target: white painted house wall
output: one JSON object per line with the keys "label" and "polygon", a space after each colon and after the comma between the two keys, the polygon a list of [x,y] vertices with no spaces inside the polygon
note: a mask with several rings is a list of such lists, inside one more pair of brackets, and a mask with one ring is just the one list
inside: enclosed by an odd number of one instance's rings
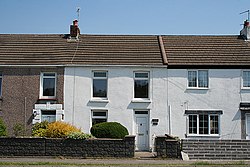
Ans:
{"label": "white painted house wall", "polygon": [[[167,82],[167,77],[166,68],[162,67],[157,68],[143,67],[99,67],[95,66],[93,67],[65,67],[64,100],[65,121],[73,124],[81,128],[83,132],[90,133],[90,129],[92,124],[91,119],[91,110],[99,109],[108,111],[108,122],[116,121],[125,126],[128,130],[130,135],[135,135],[135,117],[134,110],[149,110],[149,145],[152,150],[155,135],[163,135],[168,132],[168,127]],[[150,87],[149,85],[150,99],[147,101],[138,101],[133,99],[134,81],[133,77],[135,71],[148,71],[150,74]],[[98,70],[104,70],[108,71],[108,89],[107,94],[108,100],[94,100],[92,97],[92,78],[93,74],[92,72]],[[158,125],[152,125],[151,119],[159,119]]]}
{"label": "white painted house wall", "polygon": [[196,110],[198,109],[211,110],[218,109],[224,111],[220,118],[221,122],[220,126],[221,130],[220,137],[222,139],[241,139],[241,111],[239,110],[239,106],[240,102],[245,102],[250,101],[250,91],[241,89],[242,77],[242,70],[238,69],[208,69],[209,77],[209,89],[187,89],[187,69],[168,69],[168,96],[169,104],[171,109],[170,114],[171,124],[171,128],[172,135],[177,136],[184,139],[187,129],[186,122],[188,116],[184,115],[186,109],[192,109]]}

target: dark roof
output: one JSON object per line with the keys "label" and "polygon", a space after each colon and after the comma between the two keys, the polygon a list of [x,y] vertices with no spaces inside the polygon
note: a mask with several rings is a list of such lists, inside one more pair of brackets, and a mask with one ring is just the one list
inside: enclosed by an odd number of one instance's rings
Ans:
{"label": "dark roof", "polygon": [[74,40],[68,42],[67,38],[63,35],[45,34],[47,35],[15,34],[0,34],[0,65],[66,65],[70,64],[89,65],[163,65],[161,53],[157,37],[152,35],[148,36],[144,35],[80,35],[79,42],[74,42]]}
{"label": "dark roof", "polygon": [[37,35],[35,34],[0,34],[0,65],[69,65],[73,64],[80,65],[138,65],[161,66],[167,64],[170,69],[172,67],[185,68],[189,66],[195,67],[202,66],[219,67],[221,68],[229,66],[248,66],[250,69],[250,42],[243,40],[240,36],[232,35],[214,36],[210,35],[204,36],[180,35],[166,35],[162,36],[150,35],[80,35],[79,42],[66,40],[68,35],[50,34]]}
{"label": "dark roof", "polygon": [[194,36],[190,35],[188,36],[182,35],[180,36],[175,35],[171,36],[162,36],[165,50],[169,67],[174,66],[200,66],[204,65],[209,66],[250,66],[250,43],[242,39],[241,36],[231,35],[215,36],[209,35],[211,36]]}

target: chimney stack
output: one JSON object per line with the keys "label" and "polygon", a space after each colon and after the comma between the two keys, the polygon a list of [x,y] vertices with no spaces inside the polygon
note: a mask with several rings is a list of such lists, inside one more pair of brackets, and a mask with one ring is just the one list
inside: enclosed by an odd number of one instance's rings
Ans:
{"label": "chimney stack", "polygon": [[78,27],[78,20],[74,20],[73,23],[73,25],[70,25],[70,37],[73,38],[77,38],[77,40],[80,34],[80,29]]}
{"label": "chimney stack", "polygon": [[248,20],[245,20],[244,22],[244,26],[242,30],[240,31],[240,35],[243,36],[244,39],[246,40],[250,40],[250,24]]}

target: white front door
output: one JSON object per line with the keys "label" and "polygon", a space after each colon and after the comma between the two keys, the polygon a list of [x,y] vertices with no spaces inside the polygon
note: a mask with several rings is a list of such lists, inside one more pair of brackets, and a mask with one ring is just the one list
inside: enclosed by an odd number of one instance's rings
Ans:
{"label": "white front door", "polygon": [[250,116],[248,113],[246,116],[246,139],[249,140],[250,140]]}
{"label": "white front door", "polygon": [[149,149],[149,142],[148,119],[148,114],[146,114],[144,113],[148,111],[146,111],[140,112],[142,113],[141,115],[139,110],[135,115],[136,133],[136,150],[143,151],[148,151]]}

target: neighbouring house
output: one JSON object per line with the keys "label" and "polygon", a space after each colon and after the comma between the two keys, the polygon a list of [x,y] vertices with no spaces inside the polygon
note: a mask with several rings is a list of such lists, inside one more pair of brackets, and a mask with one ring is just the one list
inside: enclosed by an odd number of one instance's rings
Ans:
{"label": "neighbouring house", "polygon": [[214,35],[190,36],[163,36],[164,47],[166,51],[168,68],[167,71],[168,89],[167,94],[167,101],[169,108],[169,128],[168,133],[184,138],[229,139],[249,139],[250,131],[250,41],[249,34],[250,30],[249,23],[245,23],[244,27],[240,35],[224,35],[218,36]]}
{"label": "neighbouring house", "polygon": [[241,139],[247,139],[250,132],[250,56],[249,25],[246,21],[240,35],[151,35],[81,35],[76,20],[70,27],[70,34],[65,35],[49,34],[40,35],[14,34],[9,35],[5,34],[0,35],[1,107],[1,116],[8,125],[9,131],[17,123],[23,123],[26,129],[30,130],[31,124],[45,120],[51,121],[60,120],[71,123],[82,129],[85,133],[89,133],[92,125],[97,123],[115,121],[124,125],[131,135],[136,135],[136,150],[149,150],[154,149],[154,140],[156,136],[168,134],[184,138]]}
{"label": "neighbouring house", "polygon": [[67,50],[63,44],[60,35],[39,35],[17,34],[1,34],[0,37],[0,90],[0,114],[7,126],[8,133],[11,137],[13,134],[13,128],[18,125],[22,127],[20,130],[25,130],[25,135],[31,134],[32,123],[37,122],[38,116],[42,120],[54,120],[55,114],[59,115],[57,120],[61,120],[63,118],[59,118],[63,113],[63,103],[64,69],[60,63],[61,59],[64,55],[60,55],[63,50]]}

